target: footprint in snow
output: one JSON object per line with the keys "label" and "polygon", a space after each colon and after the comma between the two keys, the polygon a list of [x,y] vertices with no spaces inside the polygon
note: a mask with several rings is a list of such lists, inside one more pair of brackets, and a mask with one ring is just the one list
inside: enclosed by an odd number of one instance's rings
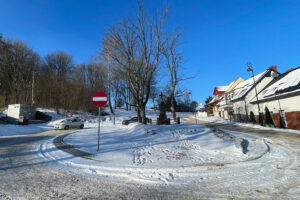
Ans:
{"label": "footprint in snow", "polygon": [[173,173],[169,173],[169,176],[172,177],[170,178],[174,180],[174,174]]}

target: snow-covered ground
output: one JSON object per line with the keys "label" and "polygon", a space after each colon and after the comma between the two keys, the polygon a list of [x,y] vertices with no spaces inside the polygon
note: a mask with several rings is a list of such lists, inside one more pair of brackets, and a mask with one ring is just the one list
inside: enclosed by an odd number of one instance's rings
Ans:
{"label": "snow-covered ground", "polygon": [[203,117],[197,116],[197,119],[200,120],[205,121],[218,123],[225,124],[235,125],[247,127],[256,128],[266,130],[278,131],[282,131],[291,133],[300,134],[300,130],[290,129],[284,129],[278,128],[266,127],[258,125],[259,124],[242,123],[227,120],[219,119],[221,118],[211,117]]}
{"label": "snow-covered ground", "polygon": [[[63,119],[70,116],[70,114],[66,115],[57,114],[54,110],[38,108],[37,110],[46,114],[52,117],[52,119],[50,122],[38,124],[32,124],[21,126],[23,125],[5,124],[0,124],[0,136],[4,136],[2,137],[16,135],[32,134],[36,133],[53,129],[54,124]],[[135,116],[135,112],[131,111],[128,112],[122,109],[117,109],[116,112],[116,121],[117,123],[121,123],[124,119],[128,119]],[[94,116],[90,114],[86,113],[82,113],[78,114],[78,116],[87,121],[85,122],[86,126],[97,126],[97,124],[95,123],[98,119]],[[156,112],[152,110],[148,109],[147,112],[147,117],[151,118],[156,119],[158,114],[159,114],[159,111]],[[113,119],[113,115],[109,116],[100,117],[104,120],[111,120]],[[0,117],[2,117],[6,116],[6,111],[2,112],[4,113],[0,113]],[[187,115],[189,113],[179,113],[179,116]],[[171,117],[171,113],[168,113],[168,116]]]}
{"label": "snow-covered ground", "polygon": [[[300,195],[299,157],[297,154],[298,150],[295,151],[280,141],[268,139],[257,136],[222,129],[217,133],[199,124],[193,124],[187,123],[156,126],[155,122],[159,113],[152,110],[147,110],[147,117],[152,118],[155,123],[146,125],[135,123],[125,126],[121,124],[122,120],[131,118],[135,116],[135,112],[118,109],[116,113],[116,125],[113,124],[113,116],[101,117],[101,127],[100,152],[97,152],[97,134],[98,118],[92,115],[81,113],[86,120],[85,129],[81,130],[74,129],[74,133],[65,137],[63,141],[75,147],[75,148],[94,154],[87,159],[74,156],[56,148],[53,142],[54,136],[60,132],[52,132],[47,139],[41,140],[29,147],[44,159],[48,166],[56,169],[74,173],[97,180],[121,182],[132,185],[147,187],[154,186],[185,189],[196,195],[214,198],[233,197],[269,198],[276,197],[276,193],[282,194],[289,199]],[[0,134],[5,135],[11,135],[31,133],[52,129],[55,121],[65,117],[57,114],[50,110],[43,110],[54,119],[48,123],[37,125],[22,126],[10,125],[0,125]],[[178,113],[179,117],[189,115],[188,113]]]}
{"label": "snow-covered ground", "polygon": [[209,129],[204,126],[193,124],[184,123],[180,125],[174,124],[170,126],[166,125],[159,126],[153,125],[142,125],[135,123],[126,126],[119,124],[112,126],[111,122],[102,123],[101,130],[101,150],[99,154],[97,151],[97,129],[93,128],[80,131],[74,134],[68,136],[63,140],[68,144],[70,144],[83,151],[94,154],[94,159],[103,161],[104,165],[113,166],[150,168],[155,167],[173,167],[230,163],[245,160],[254,155],[259,154],[267,148],[263,140],[256,139],[250,144],[256,146],[247,154],[243,154],[241,145],[238,139],[234,140],[227,138],[221,138],[217,136]]}
{"label": "snow-covered ground", "polygon": [[202,125],[185,123],[159,126],[153,125],[143,125],[136,123],[125,126],[121,124],[121,119],[131,117],[132,113],[124,111],[117,117],[117,122],[115,126],[111,121],[107,120],[101,123],[100,152],[97,152],[97,120],[91,120],[86,125],[86,129],[80,130],[64,138],[64,142],[86,152],[92,153],[91,159],[86,159],[73,156],[55,148],[51,139],[40,143],[35,147],[46,160],[56,161],[58,168],[81,174],[96,177],[103,179],[142,184],[185,185],[197,185],[203,187],[220,187],[219,193],[226,188],[237,187],[244,190],[266,187],[277,187],[300,177],[295,171],[285,170],[297,167],[297,157],[287,149],[274,144],[269,140],[263,138],[242,133],[224,130],[233,137],[223,137]]}

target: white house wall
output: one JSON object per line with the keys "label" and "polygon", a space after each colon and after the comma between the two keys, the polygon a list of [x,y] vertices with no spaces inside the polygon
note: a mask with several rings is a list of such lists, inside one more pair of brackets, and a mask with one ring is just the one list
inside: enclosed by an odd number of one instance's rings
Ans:
{"label": "white house wall", "polygon": [[[296,129],[300,129],[300,95],[296,96],[283,98],[278,100],[273,100],[266,102],[259,103],[265,114],[265,110],[266,106],[268,108],[270,112],[273,112],[274,121],[276,125],[276,127],[281,127],[281,125],[280,120],[281,120],[279,112],[280,109],[284,111],[286,120],[287,128]],[[254,106],[256,105],[255,103]]]}
{"label": "white house wall", "polygon": [[[255,115],[259,115],[257,105],[253,104],[250,104],[250,102],[254,97],[255,99],[256,95],[255,88],[252,88],[244,98],[245,99],[242,99],[233,103],[234,109],[235,114],[239,114],[246,115],[246,114],[250,115],[251,110],[254,114]],[[269,82],[273,80],[273,78],[271,77],[265,77],[256,85],[257,93],[259,93]],[[239,111],[239,107],[240,109],[240,114]],[[263,112],[262,108],[261,111],[262,112]]]}
{"label": "white house wall", "polygon": [[[283,111],[288,112],[300,111],[300,96],[292,96],[294,97],[289,97],[277,100],[274,100],[266,102],[260,103],[260,104],[263,109],[263,111],[265,111],[265,107],[269,108],[268,109],[274,113],[279,113],[279,112],[281,106],[281,110],[285,110]],[[280,102],[280,107],[279,105]]]}

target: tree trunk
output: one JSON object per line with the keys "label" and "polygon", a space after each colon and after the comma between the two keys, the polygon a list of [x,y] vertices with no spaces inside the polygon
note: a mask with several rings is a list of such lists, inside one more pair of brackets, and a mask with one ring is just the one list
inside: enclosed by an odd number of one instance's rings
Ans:
{"label": "tree trunk", "polygon": [[142,121],[140,108],[136,107],[137,114],[138,122],[141,123]]}
{"label": "tree trunk", "polygon": [[111,103],[110,93],[109,91],[108,97],[108,101],[111,114],[115,114],[114,113]]}
{"label": "tree trunk", "polygon": [[[126,106],[126,110],[127,112],[129,108],[128,105],[130,97],[129,96],[129,89],[127,89],[127,93],[125,93],[126,98],[125,99]],[[125,90],[126,90],[126,89],[125,88]]]}
{"label": "tree trunk", "polygon": [[146,124],[146,110],[144,104],[141,108],[141,110],[140,113],[141,111],[142,124]]}
{"label": "tree trunk", "polygon": [[19,99],[17,87],[16,85],[14,89],[15,95],[15,104],[21,103],[19,102],[18,101],[18,97]]}
{"label": "tree trunk", "polygon": [[117,89],[115,88],[113,89],[114,97],[114,108],[116,111],[117,103]]}
{"label": "tree trunk", "polygon": [[4,103],[5,107],[8,106],[9,102],[8,97],[9,96],[6,88],[5,92],[5,96]]}
{"label": "tree trunk", "polygon": [[176,116],[175,103],[175,99],[174,95],[171,95],[171,110],[174,122],[175,120],[176,122]]}
{"label": "tree trunk", "polygon": [[128,102],[129,100],[129,109],[131,112],[132,108],[132,105],[131,96],[129,92]]}

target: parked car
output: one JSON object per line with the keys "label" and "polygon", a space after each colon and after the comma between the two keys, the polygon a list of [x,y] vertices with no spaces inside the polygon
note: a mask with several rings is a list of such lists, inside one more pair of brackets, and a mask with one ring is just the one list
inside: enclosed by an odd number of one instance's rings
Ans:
{"label": "parked car", "polygon": [[[131,123],[138,122],[138,118],[136,117],[132,117],[134,118],[130,118],[129,120],[123,120],[122,123],[123,125],[127,125]],[[150,121],[150,119],[148,118],[146,118],[146,123],[149,123]]]}
{"label": "parked car", "polygon": [[67,118],[55,124],[54,128],[57,129],[61,129],[68,130],[70,128],[78,128],[83,129],[84,127],[84,123],[81,119],[76,117],[77,118]]}

